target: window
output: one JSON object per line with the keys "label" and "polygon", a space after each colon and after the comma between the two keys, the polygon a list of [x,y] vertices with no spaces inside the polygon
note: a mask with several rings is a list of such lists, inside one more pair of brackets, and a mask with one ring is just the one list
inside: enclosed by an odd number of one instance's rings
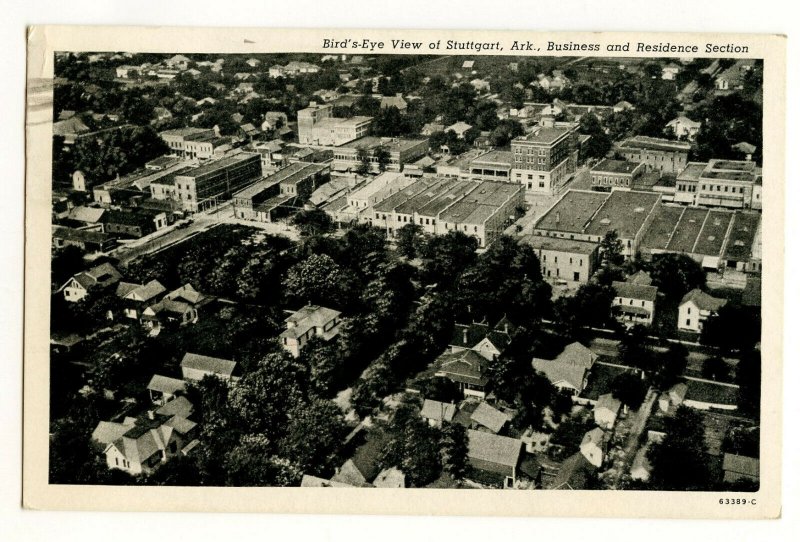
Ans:
{"label": "window", "polygon": [[688,319],[686,321],[686,326],[691,326],[691,321],[692,320]]}
{"label": "window", "polygon": [[689,314],[690,316],[691,312],[691,308],[689,307],[687,307],[687,314]]}

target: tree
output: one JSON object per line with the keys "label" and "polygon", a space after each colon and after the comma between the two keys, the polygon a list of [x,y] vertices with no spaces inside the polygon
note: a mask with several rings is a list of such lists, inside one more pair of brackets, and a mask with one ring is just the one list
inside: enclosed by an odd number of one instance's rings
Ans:
{"label": "tree", "polygon": [[283,283],[286,290],[290,297],[300,302],[316,304],[341,308],[346,306],[352,293],[350,289],[350,279],[343,269],[329,256],[312,254],[307,259],[296,264],[289,269]]}
{"label": "tree", "polygon": [[702,367],[702,373],[703,377],[709,379],[717,381],[718,380],[726,381],[730,374],[730,368],[726,362],[720,356],[712,356],[705,360]]}
{"label": "tree", "polygon": [[495,147],[503,147],[508,146],[513,139],[524,134],[524,128],[518,121],[511,119],[504,119],[499,121],[496,127],[491,132],[489,138],[491,145]]}
{"label": "tree", "polygon": [[665,390],[671,388],[685,372],[688,360],[688,350],[683,344],[679,343],[671,342],[666,353],[659,356],[654,356],[654,384],[658,389]]}
{"label": "tree", "polygon": [[287,458],[303,472],[320,476],[331,476],[336,466],[340,464],[340,450],[348,430],[341,411],[333,402],[317,399],[309,403],[297,406],[290,412],[290,421],[284,437],[279,444],[280,455]]}
{"label": "tree", "polygon": [[416,257],[418,249],[423,232],[421,226],[413,223],[408,223],[397,230],[397,237],[396,244],[398,252],[403,256],[409,259],[413,259]]}
{"label": "tree", "polygon": [[383,145],[379,145],[373,149],[373,157],[378,166],[378,170],[381,172],[387,171],[386,170],[391,161],[391,156],[389,151],[387,147]]}
{"label": "tree", "polygon": [[729,302],[718,310],[716,314],[708,318],[704,323],[700,338],[701,343],[719,348],[725,352],[740,351],[751,351],[761,339],[761,322],[760,313],[734,303]]}
{"label": "tree", "polygon": [[457,384],[448,378],[434,376],[422,380],[417,383],[422,398],[436,400],[445,403],[454,403],[458,401],[462,398],[462,393]]}
{"label": "tree", "polygon": [[404,473],[407,483],[412,487],[422,487],[429,484],[438,478],[442,470],[440,444],[441,435],[437,429],[428,425],[419,415],[415,408],[409,405],[401,405],[397,410],[387,429],[390,437],[381,453],[379,463],[384,468],[396,466]]}
{"label": "tree", "polygon": [[238,487],[291,486],[298,486],[302,475],[301,469],[287,460],[271,454],[272,446],[266,436],[253,434],[243,436],[238,444],[225,455],[224,464],[226,475],[226,485]]}
{"label": "tree", "polygon": [[581,147],[582,159],[593,158],[603,158],[611,150],[612,142],[599,120],[593,113],[589,113],[582,116],[580,120],[580,133],[591,137]]}
{"label": "tree", "polygon": [[653,284],[670,300],[679,301],[685,294],[694,289],[705,287],[705,273],[700,265],[690,257],[684,254],[665,254],[654,256],[650,272]]}
{"label": "tree", "polygon": [[371,169],[371,156],[368,149],[361,147],[357,148],[357,157],[358,165],[355,171],[360,175],[365,175],[369,173]]}
{"label": "tree", "polygon": [[475,261],[478,244],[475,238],[458,231],[451,231],[444,235],[432,237],[421,248],[420,253],[423,260],[422,278],[427,284],[437,283],[444,287],[452,285],[459,274],[468,266]]}
{"label": "tree", "polygon": [[702,414],[686,406],[680,405],[674,417],[666,419],[665,428],[666,435],[662,441],[653,445],[648,453],[648,457],[653,467],[650,480],[653,487],[660,490],[708,490],[711,482],[705,438],[705,431]]}
{"label": "tree", "polygon": [[600,244],[600,253],[602,260],[603,266],[619,265],[624,261],[623,250],[623,246],[616,230],[611,230],[606,233]]}
{"label": "tree", "polygon": [[647,387],[640,376],[634,372],[625,372],[616,376],[611,383],[611,391],[612,395],[626,406],[633,409],[638,409],[645,397],[647,391]]}
{"label": "tree", "polygon": [[761,354],[759,350],[754,349],[740,354],[740,359],[736,367],[735,381],[739,386],[739,406],[743,411],[754,415],[757,420],[760,412],[761,388],[762,375],[761,366]]}
{"label": "tree", "polygon": [[323,211],[316,209],[310,210],[301,210],[293,217],[292,222],[300,231],[301,235],[309,236],[312,235],[319,235],[331,232],[335,229],[333,221],[329,215]]}
{"label": "tree", "polygon": [[653,353],[648,346],[647,329],[643,325],[636,324],[627,330],[623,336],[619,344],[618,349],[621,361],[626,365],[635,367],[645,371],[651,371],[653,368]]}
{"label": "tree", "polygon": [[442,430],[441,440],[442,464],[444,470],[454,479],[458,481],[463,480],[468,472],[468,439],[465,427],[456,423],[445,425]]}
{"label": "tree", "polygon": [[592,283],[588,283],[580,286],[573,297],[560,297],[554,305],[554,312],[559,323],[564,326],[567,333],[573,338],[582,327],[606,327],[612,321],[611,314],[612,303],[616,293],[610,286]]}
{"label": "tree", "polygon": [[354,385],[350,401],[353,408],[358,415],[363,418],[371,414],[380,404],[381,399],[389,393],[394,380],[394,376],[388,363],[384,359],[380,359],[368,367],[364,374]]}
{"label": "tree", "polygon": [[335,342],[328,343],[315,335],[306,343],[301,352],[301,363],[308,367],[311,387],[315,393],[322,397],[330,397],[335,390],[336,383],[341,382],[344,362],[341,350]]}

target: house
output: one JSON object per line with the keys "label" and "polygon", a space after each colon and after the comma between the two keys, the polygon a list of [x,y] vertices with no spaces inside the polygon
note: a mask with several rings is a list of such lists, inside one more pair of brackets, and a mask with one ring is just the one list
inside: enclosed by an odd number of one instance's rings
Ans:
{"label": "house", "polygon": [[716,314],[718,310],[726,304],[728,300],[716,298],[696,288],[688,293],[683,297],[679,306],[678,315],[678,330],[700,333],[704,323],[709,317]]}
{"label": "house", "polygon": [[515,484],[522,453],[523,444],[521,440],[474,430],[468,430],[468,461],[470,468],[468,478],[477,482],[503,488],[511,488]]}
{"label": "house", "polygon": [[589,489],[589,484],[595,474],[596,468],[582,453],[577,452],[565,460],[561,465],[549,489],[568,490],[580,490]]}
{"label": "house", "polygon": [[459,121],[447,127],[443,131],[453,131],[458,137],[463,139],[466,132],[470,130],[472,126],[462,121]]}
{"label": "house", "polygon": [[671,62],[662,68],[662,72],[661,77],[664,80],[675,80],[676,77],[681,70],[680,66],[676,64]]}
{"label": "house", "polygon": [[456,406],[453,404],[440,402],[435,400],[425,399],[419,415],[426,420],[432,427],[442,427],[444,422],[451,423],[456,412]]}
{"label": "house", "polygon": [[658,406],[661,411],[667,413],[672,411],[683,403],[688,390],[688,384],[681,382],[674,385],[668,390],[661,394],[658,399]]}
{"label": "house", "polygon": [[598,427],[587,432],[584,436],[580,445],[580,453],[585,457],[588,462],[596,467],[600,467],[603,463],[605,452],[605,435],[603,429]]}
{"label": "house", "polygon": [[454,353],[466,350],[472,350],[479,354],[487,360],[493,360],[502,353],[510,342],[511,334],[516,327],[505,317],[492,327],[485,323],[455,324],[453,335],[449,343],[450,351]]}
{"label": "house", "polygon": [[579,342],[573,342],[565,347],[563,351],[553,360],[533,358],[532,365],[534,370],[543,373],[558,390],[565,390],[575,395],[580,394],[586,386],[591,369],[599,356]]}
{"label": "house", "polygon": [[630,102],[622,100],[618,102],[612,107],[612,111],[615,113],[631,110],[635,108]]}
{"label": "house", "polygon": [[396,467],[391,467],[381,471],[373,481],[373,485],[377,488],[393,488],[398,489],[406,487],[404,473]]}
{"label": "house", "polygon": [[615,292],[615,296],[612,302],[612,309],[617,315],[618,320],[629,325],[638,324],[649,326],[653,324],[655,305],[658,290],[655,286],[636,284],[629,282],[613,281],[612,286]]}
{"label": "house", "polygon": [[286,330],[280,334],[281,344],[295,357],[299,357],[300,351],[312,336],[318,336],[328,342],[339,334],[340,312],[332,309],[316,305],[307,305],[285,319]]}
{"label": "house", "polygon": [[208,376],[213,376],[230,383],[234,383],[239,380],[238,369],[236,362],[229,360],[191,353],[186,353],[181,362],[182,375],[185,380],[194,381],[199,381]]}
{"label": "house", "polygon": [[65,300],[71,302],[76,302],[82,300],[94,289],[105,289],[118,283],[122,276],[110,263],[105,263],[83,272],[78,273],[69,279],[58,291],[62,292]]}
{"label": "house", "polygon": [[275,111],[269,111],[264,114],[264,120],[261,126],[261,130],[272,130],[287,126],[288,124],[288,117],[285,112]]}
{"label": "house", "polygon": [[329,480],[306,474],[304,474],[301,480],[300,487],[323,487],[342,488],[357,487],[348,483],[339,481]]}
{"label": "house", "polygon": [[586,283],[598,267],[600,259],[599,252],[599,243],[539,235],[525,235],[520,241],[532,246],[538,257],[543,277],[557,281],[564,281],[576,283]]}
{"label": "house", "polygon": [[181,54],[176,54],[163,62],[170,68],[180,70],[184,70],[188,69],[191,60],[185,56]]}
{"label": "house", "polygon": [[496,434],[501,433],[510,419],[509,415],[493,407],[485,402],[480,402],[472,413],[470,417],[474,429],[481,431],[487,431]]}
{"label": "house", "polygon": [[144,309],[160,300],[166,292],[166,288],[157,280],[152,280],[143,285],[136,285],[132,288],[130,283],[121,282],[118,286],[116,293],[117,297],[122,297],[125,307],[123,313],[129,318],[138,320],[141,316]]}
{"label": "house", "polygon": [[469,349],[453,353],[447,352],[438,357],[434,362],[435,376],[447,378],[457,384],[465,396],[473,396],[481,399],[485,398],[485,387],[489,379],[483,374],[488,360],[473,350]]}
{"label": "house", "polygon": [[599,396],[597,403],[595,404],[593,413],[595,422],[600,428],[608,430],[612,429],[615,424],[621,408],[621,402],[610,393]]}
{"label": "house", "polygon": [[151,379],[147,387],[151,400],[154,404],[162,406],[176,397],[177,393],[185,391],[186,385],[184,380],[164,376],[155,374]]}
{"label": "house", "polygon": [[677,138],[684,138],[691,141],[695,139],[700,129],[702,123],[700,122],[694,121],[683,115],[682,115],[666,123],[666,129],[672,132]]}
{"label": "house", "polygon": [[759,482],[759,459],[740,455],[725,453],[723,457],[723,463],[722,468],[724,473],[723,477],[723,481],[727,483],[733,483],[741,481],[746,481]]}
{"label": "house", "polygon": [[59,249],[68,246],[76,246],[85,251],[90,253],[97,252],[104,252],[110,250],[115,245],[115,237],[99,231],[78,229],[63,227],[54,227],[52,235],[54,248]]}
{"label": "house", "polygon": [[252,139],[259,136],[262,132],[251,123],[245,123],[240,126],[240,132],[242,136],[248,139]]}
{"label": "house", "polygon": [[68,220],[78,222],[85,226],[92,226],[100,223],[104,213],[105,213],[105,209],[96,207],[76,206],[69,210],[69,212],[67,216]]}
{"label": "house", "polygon": [[399,93],[394,96],[382,96],[380,102],[380,109],[386,109],[390,107],[396,107],[402,114],[406,111],[408,107],[407,101],[403,98],[401,93]]}
{"label": "house", "polygon": [[152,328],[159,328],[163,325],[171,325],[178,326],[190,323],[196,323],[198,318],[198,309],[210,301],[208,297],[196,291],[189,283],[165,295],[163,299],[145,309],[142,314],[142,321]]}
{"label": "house", "polygon": [[423,125],[419,135],[425,136],[429,136],[437,132],[441,132],[445,131],[445,125],[438,123],[427,123]]}

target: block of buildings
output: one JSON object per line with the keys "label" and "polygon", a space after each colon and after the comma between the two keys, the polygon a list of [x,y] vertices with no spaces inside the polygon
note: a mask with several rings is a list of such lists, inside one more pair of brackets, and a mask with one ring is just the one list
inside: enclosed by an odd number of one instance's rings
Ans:
{"label": "block of buildings", "polygon": [[600,191],[609,192],[613,189],[619,189],[630,190],[637,181],[645,172],[645,167],[642,163],[619,160],[608,159],[604,159],[591,169],[590,174],[592,189],[596,191]]}
{"label": "block of buildings", "polygon": [[203,164],[181,172],[173,177],[174,194],[169,195],[178,202],[182,210],[190,212],[197,212],[212,208],[224,201],[231,199],[232,195],[261,178],[261,159],[259,154],[253,153],[241,152]]}
{"label": "block of buildings", "polygon": [[512,176],[511,172],[514,164],[514,153],[507,151],[495,150],[491,150],[470,161],[468,165],[468,178],[478,180],[512,181]]}
{"label": "block of buildings", "polygon": [[339,171],[356,171],[362,163],[358,155],[365,152],[369,155],[370,171],[374,173],[380,172],[378,160],[374,155],[377,148],[381,147],[388,152],[389,157],[385,167],[385,171],[402,171],[405,165],[414,161],[426,154],[429,148],[427,139],[408,139],[365,136],[342,144],[333,150],[333,169]]}
{"label": "block of buildings", "polygon": [[644,164],[646,170],[664,173],[677,174],[684,170],[687,164],[687,158],[691,145],[687,142],[642,136],[634,136],[623,141],[616,146],[616,151],[628,161]]}
{"label": "block of buildings", "polygon": [[170,149],[172,154],[182,158],[193,159],[210,159],[226,148],[230,148],[231,138],[219,137],[213,129],[188,127],[168,130],[159,133],[159,136],[163,139]]}
{"label": "block of buildings", "polygon": [[678,330],[687,331],[698,333],[702,331],[703,325],[708,318],[716,314],[719,309],[726,305],[727,300],[716,298],[706,293],[699,289],[694,289],[686,294],[682,299],[678,311]]}
{"label": "block of buildings", "polygon": [[722,160],[716,159],[705,163],[689,163],[685,169],[678,175],[675,201],[692,205],[700,205],[708,207],[720,207],[738,209],[748,209],[753,207],[753,195],[757,179],[761,177],[761,172],[754,162],[750,161]]}
{"label": "block of buildings", "polygon": [[373,178],[369,177],[363,182],[348,192],[346,197],[347,205],[339,211],[338,222],[363,222],[372,224],[373,209],[375,205],[412,184],[415,180],[400,172],[386,171]]}
{"label": "block of buildings", "polygon": [[584,241],[536,235],[525,235],[521,241],[532,246],[538,257],[543,277],[578,283],[586,283],[596,270],[599,264],[599,243],[590,241]]}
{"label": "block of buildings", "polygon": [[315,305],[308,305],[294,313],[285,320],[286,328],[280,335],[281,345],[295,357],[299,356],[302,349],[312,337],[319,337],[326,341],[330,341],[338,335],[341,321],[340,317],[341,313],[333,309]]}
{"label": "block of buildings", "polygon": [[511,183],[491,181],[483,181],[473,190],[459,201],[440,212],[437,233],[446,233],[450,231],[459,231],[477,238],[479,247],[485,247],[489,245],[505,231],[518,217],[519,210],[524,207],[524,187]]}
{"label": "block of buildings", "polygon": [[612,304],[612,308],[621,322],[628,324],[638,324],[648,326],[652,325],[654,319],[655,307],[658,289],[654,286],[638,284],[628,282],[614,281],[612,284],[615,294]]}
{"label": "block of buildings", "polygon": [[366,136],[372,123],[372,117],[358,116],[347,118],[332,117],[333,106],[329,104],[318,104],[312,101],[308,107],[297,112],[298,123],[298,136],[300,144],[328,146],[339,146],[360,138]]}
{"label": "block of buildings", "polygon": [[559,194],[567,181],[576,170],[578,149],[577,124],[566,126],[538,126],[531,133],[515,138],[511,143],[511,149],[514,159],[514,166],[511,172],[513,180],[525,186],[529,192],[550,195]]}

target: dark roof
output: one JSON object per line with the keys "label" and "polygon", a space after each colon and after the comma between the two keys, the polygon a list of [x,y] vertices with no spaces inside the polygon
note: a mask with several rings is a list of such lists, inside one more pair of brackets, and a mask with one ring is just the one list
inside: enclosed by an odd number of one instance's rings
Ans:
{"label": "dark roof", "polygon": [[584,457],[582,453],[577,452],[564,461],[551,485],[551,489],[566,489],[579,490],[586,489],[590,478],[595,470],[594,466]]}
{"label": "dark roof", "polygon": [[236,366],[236,362],[219,358],[190,353],[186,353],[181,362],[181,367],[189,368],[210,373],[227,376],[231,376],[234,371]]}
{"label": "dark roof", "polygon": [[598,243],[586,241],[568,239],[538,235],[526,235],[520,239],[521,241],[530,245],[535,249],[557,251],[568,253],[589,255],[596,251],[600,247]]}
{"label": "dark roof", "polygon": [[691,301],[701,310],[716,311],[727,303],[727,300],[714,297],[696,288],[691,291],[684,296],[681,301],[681,305]]}
{"label": "dark roof", "polygon": [[437,373],[441,373],[448,378],[454,381],[469,384],[483,386],[489,381],[483,374],[483,370],[488,363],[487,360],[472,350],[464,350],[464,351],[453,353],[446,353],[437,358],[435,365]]}
{"label": "dark roof", "polygon": [[605,159],[592,168],[591,173],[604,172],[616,174],[630,174],[641,165],[640,163],[627,161],[609,159]]}
{"label": "dark roof", "polygon": [[614,281],[612,285],[617,296],[621,297],[644,300],[648,301],[655,302],[658,290],[655,286],[644,285],[627,282]]}

